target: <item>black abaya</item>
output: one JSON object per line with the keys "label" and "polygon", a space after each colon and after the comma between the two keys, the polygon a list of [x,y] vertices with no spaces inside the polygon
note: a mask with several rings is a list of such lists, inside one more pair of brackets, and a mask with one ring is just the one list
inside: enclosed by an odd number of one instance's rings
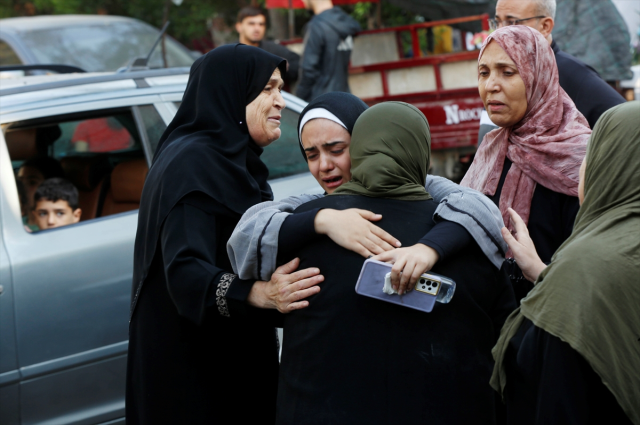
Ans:
{"label": "black abaya", "polygon": [[[261,93],[275,69],[286,70],[283,60],[259,49],[242,45],[219,47],[198,59],[192,67],[182,104],[160,141],[142,193],[135,247],[127,378],[126,417],[128,424],[148,424],[273,423],[278,364],[276,335],[268,314],[246,306],[245,302],[254,282],[241,280],[233,274],[226,253],[226,243],[243,212],[252,205],[273,198],[267,180],[268,170],[258,157],[263,150],[251,140],[245,119],[246,106]],[[251,395],[251,408],[246,407]]]}
{"label": "black abaya", "polygon": [[[318,236],[306,246],[294,252],[287,252],[287,246],[280,247],[279,259],[283,262],[296,255],[301,258],[300,268],[319,267],[325,277],[319,293],[309,298],[310,307],[287,314],[284,319],[284,339],[279,383],[277,424],[349,424],[494,424],[494,393],[489,384],[493,361],[490,353],[505,319],[516,306],[507,276],[493,266],[473,240],[454,256],[437,263],[433,271],[453,278],[458,285],[451,304],[437,304],[430,314],[358,295],[354,288],[364,260],[361,256],[338,246],[325,236]],[[317,208],[362,208],[382,214],[384,218],[376,224],[399,239],[405,247],[414,244],[435,225],[432,216],[438,204],[433,201],[404,201],[349,195],[326,197],[304,204],[293,215]]]}
{"label": "black abaya", "polygon": [[[251,285],[233,285],[224,300],[226,310],[231,317],[221,315],[215,283],[228,279],[230,267],[225,246],[237,221],[226,217],[216,217],[216,202],[204,195],[191,195],[179,202],[166,219],[160,236],[159,251],[152,266],[130,327],[130,336],[127,390],[127,424],[184,424],[247,423],[266,424],[274,422],[278,367],[277,346],[274,327],[260,313],[244,305],[245,289]],[[200,281],[210,289],[202,299],[205,313],[201,324],[197,324],[179,313],[174,298],[174,293],[186,279]],[[246,409],[248,393],[260,395],[252,398],[251,409]]]}
{"label": "black abaya", "polygon": [[505,401],[507,406],[507,425],[598,425],[603,423],[621,425],[631,425],[632,423],[610,391],[586,360],[566,342],[533,325],[530,320],[525,320],[518,332],[511,340],[505,358],[507,381],[504,392]]}
{"label": "black abaya", "polygon": [[[267,182],[268,170],[259,157],[262,151],[250,137],[246,121],[246,108],[263,90],[276,67],[283,73],[287,67],[282,59],[255,47],[237,44],[222,46],[204,55],[193,63],[181,106],[160,140],[142,192],[134,254],[134,268],[131,311],[132,317],[151,264],[156,254],[157,243],[163,222],[175,205],[185,196],[193,192],[202,192],[217,202],[216,214],[238,218],[250,207],[260,202],[273,199],[271,189]],[[190,308],[200,302],[187,298],[174,298],[182,315],[187,313],[194,322],[201,322],[203,311]],[[196,288],[189,292],[197,299],[202,297]],[[186,281],[189,286],[196,281]]]}
{"label": "black abaya", "polygon": [[[548,264],[555,252],[571,234],[579,206],[578,198],[555,192],[537,183],[533,196],[527,228],[539,256],[544,263]],[[505,262],[505,267],[512,266],[516,278],[512,281],[516,298],[518,302],[533,288],[533,283],[525,280],[516,264],[509,265]],[[509,159],[505,157],[505,162],[499,183],[495,194],[489,197],[498,206],[504,181],[512,163]]]}

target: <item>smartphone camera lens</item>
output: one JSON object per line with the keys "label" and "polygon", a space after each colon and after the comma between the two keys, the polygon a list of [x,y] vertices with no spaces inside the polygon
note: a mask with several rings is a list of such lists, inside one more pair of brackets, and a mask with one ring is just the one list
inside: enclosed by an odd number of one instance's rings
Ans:
{"label": "smartphone camera lens", "polygon": [[420,283],[423,284],[425,283],[425,279],[420,279]]}

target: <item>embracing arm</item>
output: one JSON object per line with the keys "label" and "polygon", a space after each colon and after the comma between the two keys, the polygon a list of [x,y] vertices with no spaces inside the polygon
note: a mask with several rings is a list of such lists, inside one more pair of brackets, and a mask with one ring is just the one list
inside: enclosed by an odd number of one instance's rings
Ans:
{"label": "embracing arm", "polygon": [[504,225],[500,211],[496,205],[488,198],[478,191],[458,185],[442,177],[428,175],[426,189],[439,204],[434,215],[435,220],[442,219],[456,223],[464,227],[473,238],[490,261],[499,269],[502,265],[507,246],[502,238],[501,229]]}
{"label": "embracing arm", "polygon": [[369,211],[358,209],[337,210],[331,209],[316,209],[294,215],[290,213],[300,205],[324,195],[301,195],[287,198],[278,202],[267,202],[259,204],[247,210],[238,224],[227,244],[227,251],[233,268],[240,277],[268,280],[276,267],[279,247],[286,247],[286,253],[280,253],[286,258],[295,257],[298,249],[316,235],[326,235],[339,245],[355,252],[366,258],[401,245],[394,237],[371,222],[381,220],[382,216]]}
{"label": "embracing arm", "polygon": [[282,247],[279,253],[279,258],[288,258],[295,257],[299,249],[308,244],[310,240],[318,235],[326,235],[334,242],[342,247],[357,253],[365,258],[390,250],[401,245],[399,241],[387,232],[371,222],[382,220],[382,215],[366,210],[354,208],[343,210],[327,209],[315,209],[291,215],[286,218],[281,226],[278,245]]}
{"label": "embracing arm", "polygon": [[233,270],[241,279],[258,279],[269,280],[276,267],[276,262],[278,250],[278,236],[283,223],[288,216],[300,205],[323,196],[324,195],[300,195],[287,198],[280,201],[263,202],[252,207],[245,212],[227,243],[227,251]]}
{"label": "embracing arm", "polygon": [[501,235],[503,221],[499,210],[492,201],[479,192],[458,185],[442,177],[428,175],[425,188],[439,204],[434,214],[435,226],[416,244],[410,247],[389,251],[375,257],[376,260],[394,263],[391,274],[391,283],[395,290],[401,293],[412,289],[422,273],[431,269],[436,262],[444,260],[466,246],[473,238],[491,262],[500,270],[507,247]]}
{"label": "embracing arm", "polygon": [[196,194],[187,196],[171,210],[164,222],[159,240],[162,257],[162,265],[169,294],[180,315],[198,324],[209,314],[231,317],[246,314],[247,305],[268,309],[277,309],[283,313],[308,306],[308,301],[299,301],[319,291],[319,287],[312,287],[322,280],[317,269],[307,269],[292,273],[297,267],[299,263],[297,259],[279,268],[269,282],[241,279],[236,275],[217,266],[217,222],[215,213],[210,209],[211,203],[206,195]]}

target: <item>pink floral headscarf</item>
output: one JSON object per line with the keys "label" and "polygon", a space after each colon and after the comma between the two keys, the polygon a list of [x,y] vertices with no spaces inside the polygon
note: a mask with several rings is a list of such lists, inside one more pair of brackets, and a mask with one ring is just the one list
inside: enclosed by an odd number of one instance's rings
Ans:
{"label": "pink floral headscarf", "polygon": [[523,25],[515,25],[502,28],[491,34],[485,42],[479,56],[479,61],[490,41],[496,42],[515,63],[525,85],[528,105],[524,117],[512,127],[496,129],[486,134],[471,166],[460,184],[493,196],[497,190],[506,155],[513,163],[506,176],[500,197],[499,206],[504,221],[508,228],[514,231],[507,210],[510,206],[528,223],[532,198],[537,183],[553,191],[572,196],[578,196],[579,169],[586,152],[586,147],[591,131],[585,118],[576,108],[573,102],[560,86],[555,56],[547,40],[536,30]]}

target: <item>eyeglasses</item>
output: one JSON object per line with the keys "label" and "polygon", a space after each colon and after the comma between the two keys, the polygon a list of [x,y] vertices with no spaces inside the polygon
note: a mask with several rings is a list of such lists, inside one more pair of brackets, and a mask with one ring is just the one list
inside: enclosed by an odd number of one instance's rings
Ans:
{"label": "eyeglasses", "polygon": [[542,15],[528,18],[512,20],[507,20],[503,21],[495,19],[489,19],[489,25],[491,30],[494,31],[504,26],[518,25],[526,21],[533,19],[539,19],[547,17]]}

